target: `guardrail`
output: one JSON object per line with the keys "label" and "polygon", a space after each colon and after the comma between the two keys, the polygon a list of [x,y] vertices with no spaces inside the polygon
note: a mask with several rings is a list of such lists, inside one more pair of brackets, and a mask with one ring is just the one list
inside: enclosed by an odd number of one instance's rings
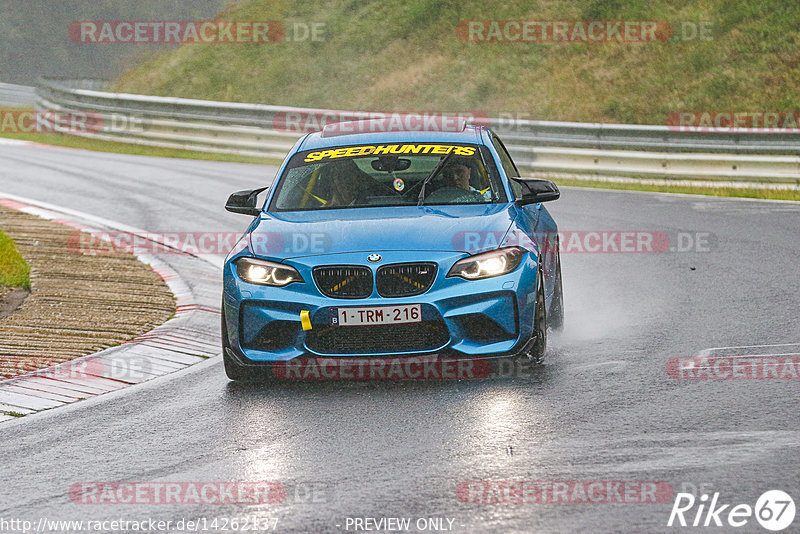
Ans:
{"label": "guardrail", "polygon": [[0,105],[6,106],[23,107],[32,106],[36,101],[36,95],[35,88],[31,86],[27,86],[3,83],[0,83]]}
{"label": "guardrail", "polygon": [[[800,134],[742,130],[733,133],[713,132],[682,132],[663,126],[577,123],[499,119],[476,119],[491,126],[503,139],[519,167],[533,172],[562,172],[685,178],[694,177],[732,180],[762,180],[782,182],[800,182]],[[365,116],[365,112],[348,112],[253,104],[210,101],[105,92],[99,82],[88,80],[65,80],[43,79],[37,89],[37,109],[49,111],[85,111],[99,116],[103,127],[91,132],[69,132],[97,138],[145,145],[281,159],[303,133],[283,127],[286,115],[326,117]]]}

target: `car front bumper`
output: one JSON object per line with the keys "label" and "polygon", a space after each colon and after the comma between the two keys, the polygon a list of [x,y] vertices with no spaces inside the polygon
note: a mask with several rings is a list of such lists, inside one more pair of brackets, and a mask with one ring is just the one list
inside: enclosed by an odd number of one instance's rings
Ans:
{"label": "car front bumper", "polygon": [[[422,356],[444,354],[458,358],[473,357],[486,358],[510,355],[525,349],[533,334],[534,312],[536,296],[537,260],[533,253],[528,253],[520,266],[510,273],[488,279],[472,281],[446,276],[453,264],[465,256],[461,253],[378,251],[384,258],[379,265],[367,264],[364,252],[292,259],[284,262],[296,268],[306,281],[281,288],[250,284],[239,278],[232,260],[224,266],[223,311],[231,355],[243,365],[255,365],[289,361],[303,356],[330,357]],[[368,298],[352,299],[333,298],[323,295],[316,286],[312,274],[313,266],[336,264],[364,265],[376,270],[380,265],[413,261],[435,262],[438,266],[436,277],[430,289],[421,295],[386,299],[375,292]],[[393,325],[353,326],[331,326],[331,308],[401,305],[421,304],[422,322]],[[303,329],[302,315],[307,311],[311,329]]]}

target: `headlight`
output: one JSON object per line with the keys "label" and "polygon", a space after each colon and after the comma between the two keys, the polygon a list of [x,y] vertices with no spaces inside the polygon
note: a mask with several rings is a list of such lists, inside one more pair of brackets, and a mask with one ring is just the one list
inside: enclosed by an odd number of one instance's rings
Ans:
{"label": "headlight", "polygon": [[269,261],[252,258],[242,257],[236,261],[237,274],[246,282],[255,284],[282,287],[294,282],[305,282],[297,270],[290,266]]}
{"label": "headlight", "polygon": [[520,247],[509,247],[475,255],[458,261],[450,270],[447,277],[453,277],[457,276],[469,280],[475,280],[493,277],[509,273],[516,269],[520,264],[525,254],[526,250]]}

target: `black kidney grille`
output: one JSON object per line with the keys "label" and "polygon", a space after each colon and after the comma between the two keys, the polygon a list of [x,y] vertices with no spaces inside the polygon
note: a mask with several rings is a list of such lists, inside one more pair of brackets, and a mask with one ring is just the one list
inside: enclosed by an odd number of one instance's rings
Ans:
{"label": "black kidney grille", "polygon": [[399,297],[417,295],[421,294],[428,290],[436,277],[437,267],[435,263],[405,263],[388,265],[379,268],[376,275],[377,289],[379,294],[384,297]]}
{"label": "black kidney grille", "polygon": [[361,266],[326,266],[313,268],[313,275],[316,285],[323,294],[329,297],[342,298],[365,298],[371,295],[373,287],[373,281],[372,272],[369,268]]}

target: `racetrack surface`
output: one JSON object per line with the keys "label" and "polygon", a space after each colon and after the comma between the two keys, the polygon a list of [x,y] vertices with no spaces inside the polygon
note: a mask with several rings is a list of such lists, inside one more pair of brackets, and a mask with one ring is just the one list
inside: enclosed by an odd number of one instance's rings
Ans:
{"label": "racetrack surface", "polygon": [[[673,499],[657,504],[477,504],[458,500],[457,484],[470,480],[587,481],[667,481],[675,491],[703,485],[726,503],[752,505],[766,489],[783,489],[800,504],[800,380],[678,380],[667,377],[669,358],[693,356],[706,348],[800,343],[800,298],[796,292],[800,254],[800,204],[565,188],[561,200],[547,205],[562,230],[689,232],[710,232],[712,251],[647,253],[564,253],[562,257],[567,320],[564,334],[550,337],[546,365],[529,377],[470,381],[366,382],[310,382],[260,386],[232,384],[225,378],[220,357],[140,386],[0,425],[0,517],[31,519],[180,519],[249,517],[278,517],[278,531],[345,531],[347,517],[453,518],[453,532],[648,532],[666,531]],[[24,146],[0,146],[0,190],[82,211],[150,231],[240,231],[249,219],[223,211],[228,193],[270,183],[276,168],[242,164],[165,159]],[[90,505],[73,503],[67,492],[76,481],[277,481],[289,490],[285,502],[271,505]],[[763,531],[752,518],[744,531]],[[800,517],[788,531],[800,531]]]}

